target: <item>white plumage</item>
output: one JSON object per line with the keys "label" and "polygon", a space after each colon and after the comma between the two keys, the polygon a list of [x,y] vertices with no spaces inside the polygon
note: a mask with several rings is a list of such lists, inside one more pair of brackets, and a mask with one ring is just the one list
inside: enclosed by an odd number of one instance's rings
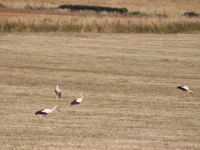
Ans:
{"label": "white plumage", "polygon": [[189,90],[189,87],[187,86],[178,86],[177,89],[179,89],[183,91],[185,93],[186,92],[191,93],[192,97],[193,96],[193,92]]}
{"label": "white plumage", "polygon": [[44,119],[46,115],[51,113],[55,110],[58,109],[56,110],[60,111],[58,108],[58,106],[56,106],[52,109],[42,109],[36,112],[35,115],[40,115],[44,117]]}
{"label": "white plumage", "polygon": [[61,98],[61,90],[59,88],[60,83],[58,81],[55,89],[56,96],[56,100],[58,98]]}
{"label": "white plumage", "polygon": [[83,93],[79,94],[81,95],[81,97],[76,99],[71,102],[71,105],[78,105],[82,102],[84,95]]}

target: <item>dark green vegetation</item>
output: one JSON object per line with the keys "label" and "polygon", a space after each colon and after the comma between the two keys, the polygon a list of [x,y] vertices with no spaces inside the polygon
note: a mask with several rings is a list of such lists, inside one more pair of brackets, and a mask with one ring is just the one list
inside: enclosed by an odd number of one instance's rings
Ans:
{"label": "dark green vegetation", "polygon": [[72,11],[81,11],[79,10],[84,11],[91,11],[100,12],[105,11],[109,13],[115,13],[126,14],[128,11],[128,9],[124,8],[115,8],[109,7],[97,6],[81,5],[61,5],[57,8],[62,9],[68,9]]}
{"label": "dark green vegetation", "polygon": [[187,17],[200,17],[200,15],[194,12],[185,12],[183,15]]}
{"label": "dark green vegetation", "polygon": [[0,8],[5,8],[5,7],[1,2],[0,4]]}

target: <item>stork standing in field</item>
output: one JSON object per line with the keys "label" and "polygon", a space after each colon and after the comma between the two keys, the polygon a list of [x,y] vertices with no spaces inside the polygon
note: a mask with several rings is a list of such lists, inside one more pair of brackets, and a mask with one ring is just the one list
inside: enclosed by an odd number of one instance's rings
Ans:
{"label": "stork standing in field", "polygon": [[76,105],[77,106],[82,102],[84,95],[83,93],[80,93],[81,97],[76,99],[71,102],[71,105],[74,106]]}
{"label": "stork standing in field", "polygon": [[191,93],[192,97],[193,96],[193,92],[189,90],[189,87],[185,86],[178,86],[177,89],[179,89],[183,91],[185,95],[185,92]]}
{"label": "stork standing in field", "polygon": [[56,97],[56,99],[61,98],[61,90],[59,88],[60,83],[58,81],[55,89]]}
{"label": "stork standing in field", "polygon": [[35,115],[39,115],[44,117],[43,120],[44,121],[46,115],[51,113],[55,110],[58,109],[56,110],[60,111],[56,105],[53,109],[43,109],[36,112]]}

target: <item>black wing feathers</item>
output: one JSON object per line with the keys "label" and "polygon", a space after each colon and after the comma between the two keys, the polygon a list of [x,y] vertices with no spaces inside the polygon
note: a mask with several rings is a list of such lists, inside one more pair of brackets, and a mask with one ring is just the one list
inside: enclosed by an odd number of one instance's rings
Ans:
{"label": "black wing feathers", "polygon": [[61,98],[61,92],[58,93],[59,98]]}
{"label": "black wing feathers", "polygon": [[81,103],[76,101],[78,100],[76,99],[70,103],[72,104],[70,105],[74,105],[79,104]]}
{"label": "black wing feathers", "polygon": [[35,113],[35,115],[40,114],[40,115],[44,114],[48,114],[45,112],[41,112],[45,109],[43,109],[38,111]]}
{"label": "black wing feathers", "polygon": [[182,86],[178,86],[177,89],[180,89],[185,91],[187,90],[182,87]]}

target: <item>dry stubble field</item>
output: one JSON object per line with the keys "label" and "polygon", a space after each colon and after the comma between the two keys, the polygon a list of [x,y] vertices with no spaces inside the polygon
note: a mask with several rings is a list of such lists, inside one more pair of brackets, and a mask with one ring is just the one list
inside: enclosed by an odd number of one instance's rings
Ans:
{"label": "dry stubble field", "polygon": [[[196,150],[200,149],[200,132],[199,128],[200,120],[200,92],[200,34],[155,35],[131,34],[95,34],[73,33],[8,33],[0,35],[0,74],[1,78],[0,87],[1,92],[0,99],[0,113],[1,117],[0,132],[0,149],[13,150],[31,149],[36,150],[52,150],[56,149],[85,150],[103,150],[107,149],[114,150],[128,150],[132,149],[145,150],[159,150],[163,149],[174,150],[182,150],[189,149]],[[58,104],[61,112],[56,111],[48,115],[45,122],[41,124],[39,121],[39,117],[34,114],[37,110],[44,108],[52,108]],[[79,96],[82,91],[85,95],[82,105],[74,112],[70,105],[71,101]],[[194,93],[194,98],[188,94],[184,97],[182,92],[175,88],[179,85],[188,85]],[[61,82],[62,98],[58,100],[55,99],[54,90],[57,81]]]}

